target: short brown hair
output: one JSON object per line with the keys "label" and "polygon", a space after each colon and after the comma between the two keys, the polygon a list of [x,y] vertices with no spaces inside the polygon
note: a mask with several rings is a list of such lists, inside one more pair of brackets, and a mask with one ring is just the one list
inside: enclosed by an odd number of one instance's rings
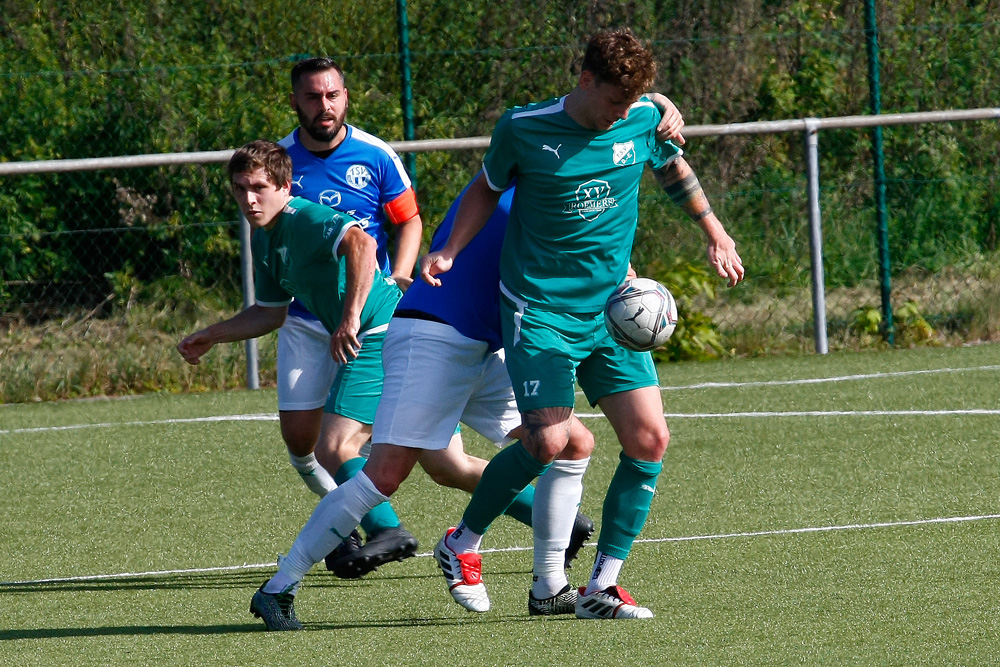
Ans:
{"label": "short brown hair", "polygon": [[619,86],[627,97],[636,98],[651,88],[656,74],[656,65],[652,53],[632,32],[629,28],[619,28],[598,32],[590,38],[585,53],[581,69],[591,72],[599,83],[606,83]]}
{"label": "short brown hair", "polygon": [[270,141],[261,139],[249,142],[235,151],[228,164],[228,174],[231,183],[235,174],[250,173],[259,169],[263,170],[272,184],[280,188],[290,182],[292,177],[292,161],[286,150],[282,146]]}

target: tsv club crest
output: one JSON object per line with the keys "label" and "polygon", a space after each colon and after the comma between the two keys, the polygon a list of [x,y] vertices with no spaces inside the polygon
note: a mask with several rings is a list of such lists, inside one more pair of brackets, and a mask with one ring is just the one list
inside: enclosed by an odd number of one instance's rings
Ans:
{"label": "tsv club crest", "polygon": [[350,167],[346,173],[346,182],[352,187],[359,190],[365,188],[372,179],[371,174],[365,165],[355,164]]}
{"label": "tsv club crest", "polygon": [[636,156],[634,143],[632,140],[622,143],[615,143],[613,146],[613,160],[616,165],[628,165],[636,163]]}

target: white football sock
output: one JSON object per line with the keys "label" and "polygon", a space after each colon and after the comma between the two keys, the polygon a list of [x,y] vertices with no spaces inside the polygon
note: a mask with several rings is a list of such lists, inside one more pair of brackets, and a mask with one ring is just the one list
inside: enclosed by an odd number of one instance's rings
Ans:
{"label": "white football sock", "polygon": [[446,538],[445,545],[457,554],[468,553],[478,553],[480,548],[483,536],[474,532],[465,525],[463,520],[458,525],[454,531]]}
{"label": "white football sock", "polygon": [[532,514],[534,539],[533,572],[534,578],[532,592],[537,599],[552,597],[569,583],[565,573],[565,552],[568,547],[583,491],[583,478],[590,461],[590,457],[578,460],[556,460],[546,472],[537,479]]}
{"label": "white football sock", "polygon": [[622,565],[624,561],[618,558],[602,553],[604,552],[598,551],[596,557],[590,580],[587,586],[584,594],[587,595],[600,590],[604,590],[611,586],[616,586]]}
{"label": "white football sock", "polygon": [[321,498],[338,486],[328,472],[319,463],[313,453],[300,457],[289,452],[290,462],[310,490]]}
{"label": "white football sock", "polygon": [[[375,506],[390,499],[377,490],[363,471],[359,471],[355,476],[326,495],[317,505],[312,514],[300,532],[288,553],[281,562],[277,575],[292,581],[300,581],[314,564],[322,560],[355,529],[364,515]],[[265,587],[265,592],[274,592]]]}
{"label": "white football sock", "polygon": [[559,593],[570,584],[564,572],[561,577],[553,578],[533,576],[531,592],[536,600],[540,600],[553,597]]}

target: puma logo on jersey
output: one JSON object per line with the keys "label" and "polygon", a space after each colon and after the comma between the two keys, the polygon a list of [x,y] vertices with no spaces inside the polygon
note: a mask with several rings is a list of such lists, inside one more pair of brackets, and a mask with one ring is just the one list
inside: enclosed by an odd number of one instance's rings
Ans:
{"label": "puma logo on jersey", "polygon": [[560,154],[559,156],[559,151],[562,145],[560,144],[554,148],[553,148],[546,144],[543,144],[542,149],[544,151],[552,152],[556,157],[557,159],[561,159]]}

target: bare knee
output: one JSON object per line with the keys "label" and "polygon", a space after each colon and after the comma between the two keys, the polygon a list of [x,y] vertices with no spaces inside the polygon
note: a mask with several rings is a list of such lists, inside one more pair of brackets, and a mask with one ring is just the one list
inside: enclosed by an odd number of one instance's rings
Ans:
{"label": "bare knee", "polygon": [[321,412],[311,411],[279,411],[279,420],[282,437],[289,452],[296,456],[306,456],[314,451],[321,429]]}
{"label": "bare knee", "polygon": [[431,479],[438,485],[457,489],[460,476],[456,474],[456,470],[451,467],[440,465],[437,461],[421,459],[420,463],[422,468]]}
{"label": "bare knee", "polygon": [[558,456],[559,459],[568,460],[579,460],[584,459],[590,456],[595,446],[595,442],[593,434],[575,417],[570,427],[569,436],[569,440],[561,455]]}
{"label": "bare knee", "polygon": [[419,458],[420,465],[432,480],[437,484],[445,487],[463,490],[471,493],[475,488],[487,463],[487,461],[465,454],[460,441],[456,445],[445,450],[426,451]]}
{"label": "bare knee", "polygon": [[378,491],[387,497],[393,495],[408,476],[418,459],[419,451],[407,448],[390,445],[373,445],[371,456],[364,466],[363,471]]}
{"label": "bare knee", "polygon": [[623,440],[621,444],[626,455],[634,459],[645,461],[661,461],[666,452],[671,437],[667,425],[663,423],[658,425],[649,425],[638,428]]}
{"label": "bare knee", "polygon": [[572,414],[572,408],[556,407],[558,408],[545,408],[528,411],[522,414],[522,422],[523,436],[521,440],[522,445],[527,452],[539,462],[545,464],[550,463],[562,454],[569,444],[575,419]]}
{"label": "bare knee", "polygon": [[365,470],[372,483],[379,492],[388,497],[393,495],[397,490],[407,475],[400,475],[391,471],[377,471],[379,472],[369,471],[366,466]]}
{"label": "bare knee", "polygon": [[332,474],[336,473],[345,462],[359,457],[361,448],[368,439],[371,432],[371,427],[341,416],[328,414],[324,416],[320,437],[316,445],[315,454],[318,462]]}

